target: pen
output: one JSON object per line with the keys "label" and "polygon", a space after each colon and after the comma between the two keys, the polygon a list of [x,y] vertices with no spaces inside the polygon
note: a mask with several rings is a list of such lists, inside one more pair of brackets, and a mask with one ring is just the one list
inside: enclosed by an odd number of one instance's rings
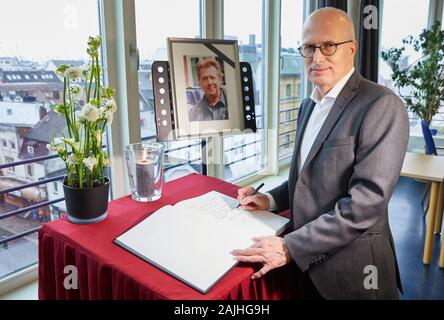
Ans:
{"label": "pen", "polygon": [[[256,194],[264,185],[264,183],[261,183],[254,191],[250,196],[252,196]],[[240,201],[236,207],[237,208],[242,205],[240,203]]]}

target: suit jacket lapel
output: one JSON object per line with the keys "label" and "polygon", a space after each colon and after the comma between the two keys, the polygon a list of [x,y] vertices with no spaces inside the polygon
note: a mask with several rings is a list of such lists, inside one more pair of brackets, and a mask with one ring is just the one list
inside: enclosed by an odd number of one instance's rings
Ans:
{"label": "suit jacket lapel", "polygon": [[341,92],[338,96],[321,129],[312,146],[303,167],[300,172],[302,173],[307,166],[317,153],[333,128],[339,119],[345,108],[355,95],[360,82],[361,78],[360,74],[356,71],[355,71]]}
{"label": "suit jacket lapel", "polygon": [[298,173],[300,145],[301,144],[304,131],[309,119],[315,105],[314,101],[309,98],[305,104],[300,107],[303,108],[301,115],[302,119],[301,119],[296,132],[295,145],[293,154],[292,163],[290,170],[289,176],[291,180],[291,186],[293,186],[297,179]]}

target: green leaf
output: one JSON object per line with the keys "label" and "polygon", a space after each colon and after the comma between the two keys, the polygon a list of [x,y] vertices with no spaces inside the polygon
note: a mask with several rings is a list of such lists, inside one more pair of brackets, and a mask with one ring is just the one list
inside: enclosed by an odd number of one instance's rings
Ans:
{"label": "green leaf", "polygon": [[[392,79],[396,88],[400,89],[411,89],[411,97],[402,96],[408,108],[416,114],[422,119],[430,120],[438,111],[440,103],[443,99],[444,76],[443,75],[444,67],[443,63],[444,57],[444,33],[441,29],[438,21],[429,29],[424,29],[416,39],[411,36],[406,37],[403,41],[403,46],[399,48],[392,48],[384,50],[381,54],[382,59],[391,67],[393,72]],[[414,62],[410,65],[406,67],[405,45],[413,46],[414,50],[419,53],[420,59]]]}

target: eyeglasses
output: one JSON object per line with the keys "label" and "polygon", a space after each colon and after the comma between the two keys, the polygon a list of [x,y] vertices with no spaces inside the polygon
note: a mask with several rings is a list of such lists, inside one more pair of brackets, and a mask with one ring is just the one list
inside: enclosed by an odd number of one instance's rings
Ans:
{"label": "eyeglasses", "polygon": [[308,44],[300,46],[298,50],[303,58],[309,58],[313,57],[317,47],[318,48],[319,48],[322,54],[326,56],[331,56],[335,54],[337,50],[337,46],[343,44],[351,42],[353,42],[353,40],[347,40],[349,41],[339,42],[341,43],[336,43],[329,41],[324,42],[319,46]]}

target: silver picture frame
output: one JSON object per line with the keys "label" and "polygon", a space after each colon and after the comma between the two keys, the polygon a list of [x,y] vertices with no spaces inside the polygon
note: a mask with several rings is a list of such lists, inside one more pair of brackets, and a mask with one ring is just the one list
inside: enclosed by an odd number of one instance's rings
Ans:
{"label": "silver picture frame", "polygon": [[168,52],[170,67],[173,97],[173,104],[175,124],[175,139],[181,139],[202,138],[217,135],[230,135],[237,134],[245,130],[244,113],[242,105],[242,91],[240,77],[240,68],[238,44],[236,40],[168,38]]}

